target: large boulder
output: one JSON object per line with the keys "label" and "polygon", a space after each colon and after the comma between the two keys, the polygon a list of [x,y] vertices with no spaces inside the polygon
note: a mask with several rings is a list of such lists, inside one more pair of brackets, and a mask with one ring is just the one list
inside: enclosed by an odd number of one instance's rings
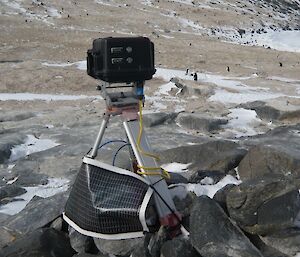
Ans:
{"label": "large boulder", "polygon": [[179,125],[185,128],[200,131],[205,131],[209,132],[214,131],[220,129],[220,126],[228,123],[228,120],[223,118],[217,118],[212,116],[204,115],[206,114],[194,113],[180,113],[177,118],[176,120]]}
{"label": "large boulder", "polygon": [[[75,257],[109,257],[109,255],[97,254],[98,255],[86,253],[79,253],[72,256]],[[141,255],[140,257],[142,257]]]}
{"label": "large boulder", "polygon": [[51,228],[41,228],[29,233],[5,247],[0,250],[0,256],[7,257],[33,257],[37,256],[42,257],[69,257],[73,256],[75,252],[71,247],[68,239],[66,235],[62,232],[60,232]]}
{"label": "large boulder", "polygon": [[248,237],[251,241],[260,251],[263,255],[265,257],[290,257],[290,255],[287,255],[279,251],[271,246],[266,244],[262,241],[258,235],[255,235],[247,234]]}
{"label": "large boulder", "polygon": [[143,117],[143,123],[145,127],[152,127],[168,123],[174,122],[175,118],[177,117],[178,113],[167,113],[161,112],[159,113],[154,113],[144,114]]}
{"label": "large boulder", "polygon": [[[15,185],[28,187],[29,186],[35,186],[43,184],[47,184],[48,180],[48,175],[45,175],[46,173],[39,173],[41,169],[40,166],[40,162],[42,161],[24,160],[25,159],[18,161],[11,171],[10,173],[4,174],[3,178],[7,181],[11,180],[17,177],[18,178],[14,183]],[[43,172],[46,170],[42,169]]]}
{"label": "large boulder", "polygon": [[199,170],[193,174],[189,179],[189,183],[206,184],[215,184],[217,183],[227,175],[223,173],[225,172],[214,170],[207,170],[209,171],[203,170]]}
{"label": "large boulder", "polygon": [[238,144],[234,142],[228,141],[220,140],[218,141],[212,141],[202,144],[197,145],[183,146],[171,149],[161,152],[160,156],[162,163],[170,163],[175,162],[182,163],[186,164],[191,163],[188,168],[192,173],[199,170],[218,170],[223,172],[227,172],[231,170],[236,167],[247,152],[247,151]]}
{"label": "large boulder", "polygon": [[260,237],[263,242],[267,245],[278,250],[279,251],[289,256],[294,256],[298,253],[300,253],[300,229],[298,228],[290,228],[285,230],[279,231],[270,235],[262,237]]}
{"label": "large boulder", "polygon": [[186,188],[182,186],[178,185],[170,188],[170,192],[172,196],[176,209],[180,214],[182,218],[181,222],[184,227],[189,230],[190,222],[189,224],[189,219],[194,199],[198,196],[191,192],[187,192]]}
{"label": "large boulder", "polygon": [[26,234],[35,230],[48,224],[54,220],[59,216],[60,216],[64,209],[65,204],[69,193],[61,193],[48,198],[34,197],[24,209],[20,212],[8,218],[6,222],[4,227],[11,231],[13,231],[22,234]]}
{"label": "large boulder", "polygon": [[137,246],[133,251],[130,256],[131,257],[151,257],[147,248],[144,244],[141,244]]}
{"label": "large boulder", "polygon": [[200,256],[195,249],[194,250],[191,244],[187,239],[181,238],[175,238],[175,239],[167,241],[163,244],[161,248],[161,252],[160,257],[198,257]]}
{"label": "large boulder", "polygon": [[233,188],[227,193],[226,200],[228,210],[231,218],[235,220],[244,230],[250,233],[264,235],[286,228],[293,227],[295,222],[297,219],[297,215],[300,210],[300,199],[298,189],[299,185],[291,178],[280,175],[273,175],[271,176],[266,176],[246,181]]}
{"label": "large boulder", "polygon": [[78,253],[88,253],[93,248],[94,244],[93,238],[86,236],[78,232],[73,228],[69,226],[68,232],[69,230],[69,236],[71,247]]}
{"label": "large boulder", "polygon": [[219,190],[217,191],[213,197],[213,198],[223,209],[226,213],[227,215],[228,213],[228,211],[226,202],[226,198],[229,191],[237,185],[234,184],[227,184],[227,185],[223,187]]}
{"label": "large boulder", "polygon": [[299,109],[300,100],[298,99],[291,99],[279,98],[277,99],[267,100],[266,102],[260,101],[248,102],[250,103],[241,104],[241,107],[248,109],[249,109],[255,110],[259,118],[260,118],[267,121],[277,121],[281,120],[288,121],[296,121],[296,122],[300,120],[300,107]]}
{"label": "large boulder", "polygon": [[300,142],[299,138],[300,132],[300,122],[299,124],[278,127],[264,134],[258,135],[244,140],[242,144],[246,146],[250,150],[243,160],[240,162],[239,171],[242,180],[253,177],[253,178],[261,175],[265,173],[274,173],[285,174],[290,173],[299,174],[299,162]]}
{"label": "large boulder", "polygon": [[258,177],[268,173],[274,173],[286,175],[291,174],[296,174],[300,175],[300,140],[296,141],[292,141],[280,142],[276,141],[270,144],[262,144],[252,147],[247,154],[242,160],[239,165],[238,169],[240,177],[244,182],[244,180]]}
{"label": "large boulder", "polygon": [[122,256],[127,256],[131,254],[134,250],[138,246],[143,243],[144,238],[139,238],[120,240],[108,240],[96,238],[94,238],[94,241],[97,247],[101,253],[106,254],[110,254]]}
{"label": "large boulder", "polygon": [[262,254],[258,250],[235,224],[225,213],[221,207],[213,200],[205,196],[201,196],[194,203],[191,213],[190,223],[193,224],[190,229],[190,236],[192,245],[202,256],[217,257],[262,257]]}
{"label": "large boulder", "polygon": [[0,249],[16,240],[16,238],[20,238],[22,236],[19,233],[13,232],[7,229],[3,226],[1,224],[0,229]]}

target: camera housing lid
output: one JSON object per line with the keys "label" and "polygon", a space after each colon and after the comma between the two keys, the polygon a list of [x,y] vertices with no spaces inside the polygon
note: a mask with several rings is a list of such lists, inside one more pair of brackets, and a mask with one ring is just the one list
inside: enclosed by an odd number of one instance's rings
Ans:
{"label": "camera housing lid", "polygon": [[126,83],[139,81],[150,80],[155,72],[154,63],[154,44],[147,37],[109,37],[107,38],[98,38],[93,41],[93,47],[87,51],[87,72],[91,77],[111,83]]}

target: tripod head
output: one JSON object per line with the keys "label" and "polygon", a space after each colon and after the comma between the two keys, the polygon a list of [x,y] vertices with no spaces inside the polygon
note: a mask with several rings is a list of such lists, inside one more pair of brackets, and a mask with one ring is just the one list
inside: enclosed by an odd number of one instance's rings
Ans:
{"label": "tripod head", "polygon": [[[106,107],[110,114],[117,115],[123,112],[124,110],[133,109],[137,112],[140,99],[144,102],[145,97],[144,96],[144,87],[145,81],[140,81],[138,82],[134,82],[128,83],[124,85],[117,84],[113,84],[105,82],[97,87],[97,90],[99,90],[106,103]],[[128,89],[125,92],[124,89]]]}

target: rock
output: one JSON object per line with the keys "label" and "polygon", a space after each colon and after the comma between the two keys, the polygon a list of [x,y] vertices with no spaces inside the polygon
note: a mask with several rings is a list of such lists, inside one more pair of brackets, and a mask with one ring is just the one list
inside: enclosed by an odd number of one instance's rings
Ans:
{"label": "rock", "polygon": [[34,113],[30,112],[20,112],[22,113],[16,112],[7,112],[9,113],[4,113],[0,114],[0,122],[17,121],[21,121],[37,116]]}
{"label": "rock", "polygon": [[[16,233],[17,232],[13,233],[13,232],[8,230],[2,226],[0,228],[0,249],[16,240],[16,238],[20,237],[20,234]],[[2,256],[1,253],[0,256]]]}
{"label": "rock", "polygon": [[12,216],[7,214],[1,213],[0,214],[0,225],[1,227],[2,223],[6,222],[6,220],[10,217]]}
{"label": "rock", "polygon": [[179,125],[185,128],[190,129],[201,131],[210,132],[220,129],[220,126],[228,123],[228,120],[223,118],[210,117],[210,116],[198,113],[179,113],[176,120]]}
{"label": "rock", "polygon": [[196,171],[201,170],[216,170],[221,171],[225,173],[235,168],[239,164],[240,160],[244,157],[247,152],[246,150],[242,148],[236,143],[229,141],[225,141],[222,140],[218,141],[213,141],[202,144],[197,145],[183,146],[167,150],[160,153],[161,161],[163,163],[170,163],[175,162],[187,164],[187,163],[191,163],[189,166],[189,177]]}
{"label": "rock", "polygon": [[145,127],[151,127],[168,123],[174,122],[178,114],[179,113],[167,113],[162,112],[158,113],[154,113],[148,114],[143,115],[143,123]]}
{"label": "rock", "polygon": [[99,251],[104,254],[110,254],[124,256],[130,255],[137,246],[142,243],[144,239],[143,238],[139,238],[122,240],[107,240],[96,238],[94,238],[94,241]]}
{"label": "rock", "polygon": [[299,185],[295,185],[292,178],[285,177],[281,175],[270,175],[246,181],[230,190],[227,194],[226,201],[228,210],[231,218],[235,220],[244,230],[252,234],[257,234],[264,235],[272,233],[279,230],[294,226],[294,223],[300,210],[300,199],[298,189]]}
{"label": "rock", "polygon": [[242,36],[246,33],[245,29],[238,29],[238,32],[241,38],[242,38]]}
{"label": "rock", "polygon": [[267,245],[278,250],[279,251],[289,256],[296,256],[296,254],[300,252],[300,243],[299,245],[300,239],[300,229],[298,228],[288,228],[290,229],[283,230],[267,236],[261,237],[261,240]]}
{"label": "rock", "polygon": [[266,105],[266,102],[258,101],[248,103],[242,104],[241,103],[240,107],[248,109],[255,110],[259,118],[264,120],[271,121],[278,120],[280,116],[280,111],[277,109],[276,109],[273,107]]}
{"label": "rock", "polygon": [[189,183],[206,184],[215,184],[219,182],[225,176],[224,172],[211,170],[212,171],[200,170],[199,170],[192,175],[189,180]]}
{"label": "rock", "polygon": [[147,247],[150,239],[150,234],[146,234],[143,242],[136,246],[132,253],[131,253],[130,257],[151,257],[151,256]]}
{"label": "rock", "polygon": [[217,257],[225,256],[240,257],[262,257],[262,254],[258,250],[242,232],[228,217],[219,205],[213,200],[205,196],[201,196],[194,203],[191,213],[190,223],[194,225],[190,229],[190,236],[192,245],[202,256]]}
{"label": "rock", "polygon": [[[193,202],[195,200],[196,196],[194,193],[189,192],[188,193],[184,187],[184,190],[179,186],[175,186],[175,187],[170,188],[170,190],[176,209],[180,214],[182,217],[182,223],[185,228],[188,229],[190,224],[189,223],[189,219]],[[174,193],[174,189],[177,189],[176,191],[178,192]],[[181,188],[182,190],[177,190],[180,189]]]}
{"label": "rock", "polygon": [[188,183],[188,179],[183,176],[182,175],[178,173],[174,173],[170,172],[170,174],[169,172],[170,178],[165,178],[167,184],[169,185],[174,184],[178,184],[183,183],[181,184],[186,184]]}
{"label": "rock", "polygon": [[[208,97],[214,94],[214,90],[213,89],[214,85],[212,84],[207,83],[203,84],[199,87],[199,83],[197,83],[190,81],[185,81],[179,78],[175,77],[170,79],[170,81],[174,83],[177,88],[181,90],[180,91],[176,90],[177,91],[173,94],[180,97],[188,98],[186,97],[196,97],[194,96]],[[172,89],[171,92],[172,94]]]}
{"label": "rock", "polygon": [[247,234],[247,235],[251,241],[263,255],[265,257],[289,257],[289,256],[279,251],[272,247],[267,245],[261,240],[259,236],[255,235]]}
{"label": "rock", "polygon": [[161,227],[158,232],[152,235],[149,241],[148,247],[149,253],[151,256],[152,257],[160,257],[161,249],[162,245],[167,241],[168,235],[168,234],[165,227]]}
{"label": "rock", "polygon": [[5,176],[6,180],[10,180],[16,177],[18,177],[18,178],[14,184],[20,186],[35,186],[43,184],[47,184],[48,180],[48,175],[43,174],[39,173],[40,167],[40,161],[25,160],[21,160],[17,162],[17,163],[14,167],[11,172]]}
{"label": "rock", "polygon": [[55,256],[58,257],[70,257],[74,255],[74,252],[70,245],[69,241],[65,234],[51,228],[41,228],[39,229],[27,234],[26,235],[0,250],[0,256],[7,257],[32,257],[36,256],[51,257]]}
{"label": "rock", "polygon": [[62,153],[62,156],[48,156],[41,161],[41,160],[40,156],[36,159],[39,160],[39,173],[43,172],[43,173],[48,175],[50,177],[72,177],[77,173],[82,161],[82,156],[72,156],[68,157],[63,155],[65,153]]}
{"label": "rock", "polygon": [[186,87],[185,82],[181,79],[177,77],[172,77],[170,80],[170,82],[173,82],[177,88],[181,89],[185,87]]}
{"label": "rock", "polygon": [[94,242],[92,238],[84,235],[78,232],[73,228],[69,226],[69,235],[71,247],[78,253],[88,253],[93,248]]}
{"label": "rock", "polygon": [[26,191],[24,188],[17,186],[13,184],[11,185],[6,185],[0,188],[0,203],[2,203],[5,198],[10,198],[21,195],[27,192]]}
{"label": "rock", "polygon": [[54,220],[51,224],[50,227],[59,231],[61,231],[63,227],[63,220],[61,216],[60,216]]}
{"label": "rock", "polygon": [[11,150],[13,146],[13,144],[5,143],[7,144],[1,143],[0,144],[0,163],[2,163],[6,162],[9,158],[11,154]]}
{"label": "rock", "polygon": [[172,240],[167,241],[162,245],[160,257],[198,257],[200,256],[194,248],[193,250],[193,248],[189,241],[183,238],[175,238]]}
{"label": "rock", "polygon": [[59,216],[60,216],[64,209],[65,204],[69,193],[64,192],[45,199],[35,196],[23,210],[17,214],[10,217],[6,222],[5,227],[10,230],[22,234],[26,234],[35,230],[38,228],[43,227],[51,222]]}
{"label": "rock", "polygon": [[100,254],[94,255],[96,254],[83,253],[79,253],[72,256],[75,257],[110,257],[107,255]]}
{"label": "rock", "polygon": [[237,185],[234,184],[227,184],[227,185],[216,192],[213,198],[223,209],[226,213],[228,215],[229,215],[226,203],[226,198],[229,191]]}
{"label": "rock", "polygon": [[300,116],[299,99],[291,100],[287,100],[284,98],[279,98],[274,100],[274,99],[265,102],[261,101],[256,101],[248,103],[242,104],[240,106],[247,109],[255,110],[259,118],[268,121],[296,121],[296,122],[300,120]]}
{"label": "rock", "polygon": [[261,176],[265,174],[280,174],[287,175],[289,174],[300,175],[300,144],[299,140],[297,141],[291,141],[281,142],[275,141],[269,144],[262,144],[252,147],[247,154],[240,163],[238,168],[240,177],[243,182],[248,179],[255,178]]}
{"label": "rock", "polygon": [[7,162],[10,157],[11,153],[11,149],[16,145],[22,144],[25,137],[24,136],[15,134],[3,135],[0,134],[0,164]]}

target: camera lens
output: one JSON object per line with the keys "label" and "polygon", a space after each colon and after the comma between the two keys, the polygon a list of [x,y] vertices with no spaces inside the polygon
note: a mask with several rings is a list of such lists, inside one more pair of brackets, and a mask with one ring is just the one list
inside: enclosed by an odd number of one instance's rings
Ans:
{"label": "camera lens", "polygon": [[132,52],[132,47],[128,46],[126,49],[127,52],[130,53]]}
{"label": "camera lens", "polygon": [[126,59],[127,63],[131,64],[133,62],[133,58],[129,57]]}

